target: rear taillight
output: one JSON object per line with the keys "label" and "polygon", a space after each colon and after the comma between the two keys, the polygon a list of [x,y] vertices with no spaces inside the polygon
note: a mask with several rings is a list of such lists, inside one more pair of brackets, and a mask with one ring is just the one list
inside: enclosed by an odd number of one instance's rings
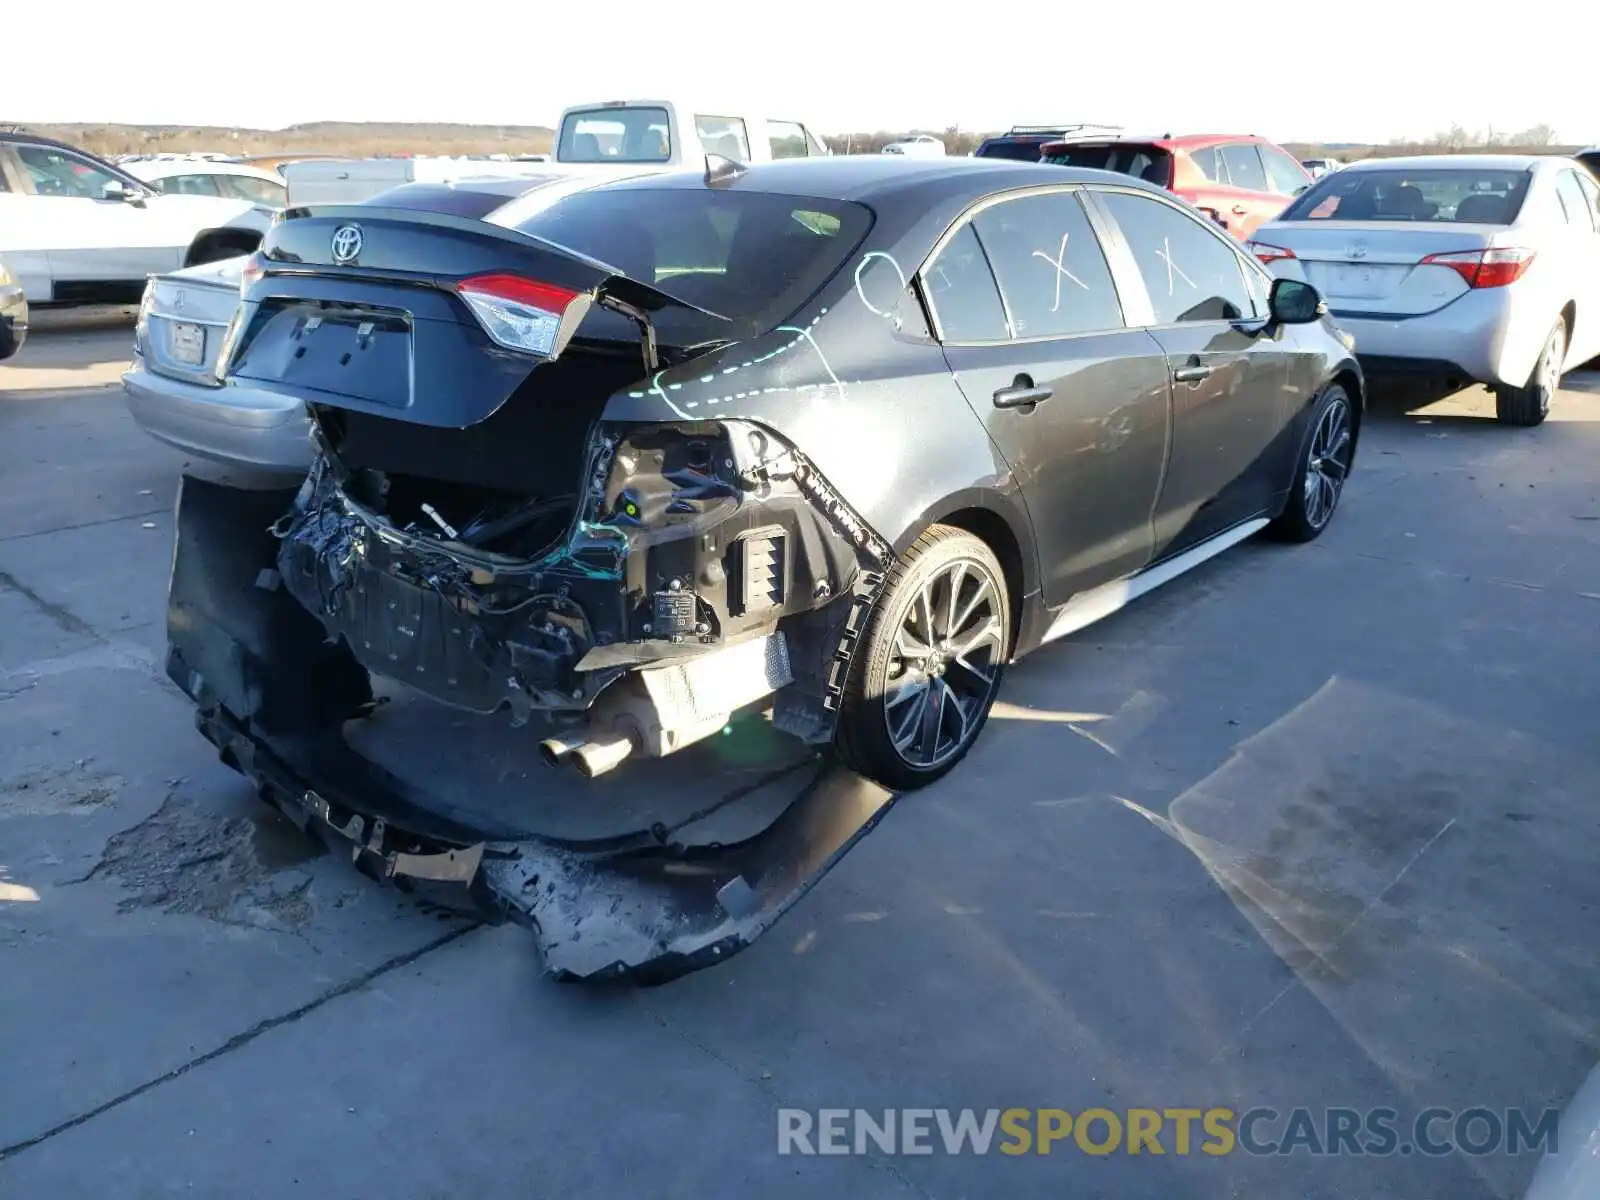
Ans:
{"label": "rear taillight", "polygon": [[1290,249],[1257,241],[1250,241],[1246,243],[1246,248],[1265,264],[1297,258]]}
{"label": "rear taillight", "polygon": [[242,266],[240,277],[240,294],[242,298],[247,294],[250,288],[265,275],[265,259],[259,250],[248,256]]}
{"label": "rear taillight", "polygon": [[1534,251],[1520,248],[1491,248],[1486,250],[1439,253],[1421,259],[1419,265],[1437,265],[1455,270],[1471,288],[1488,288],[1506,286],[1521,278],[1535,257]]}
{"label": "rear taillight", "polygon": [[583,292],[506,273],[496,273],[470,277],[459,282],[455,287],[488,335],[497,343],[507,348],[548,358],[555,357],[581,314]]}

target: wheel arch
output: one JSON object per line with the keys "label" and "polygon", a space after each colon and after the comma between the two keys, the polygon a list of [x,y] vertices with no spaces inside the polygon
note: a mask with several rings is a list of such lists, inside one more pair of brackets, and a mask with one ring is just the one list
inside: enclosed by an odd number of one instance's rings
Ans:
{"label": "wheel arch", "polygon": [[1029,520],[1019,501],[995,489],[969,488],[950,494],[909,522],[893,544],[896,556],[903,554],[932,525],[941,524],[960,528],[983,540],[996,555],[1005,574],[1011,612],[1012,649],[1019,644],[1025,617],[1032,599],[1037,595],[1040,585],[1036,550]]}
{"label": "wheel arch", "polygon": [[249,254],[259,246],[262,236],[261,232],[241,227],[225,226],[201,231],[193,238],[185,255],[184,267],[193,266],[208,260],[202,257],[208,250],[227,248],[238,248],[240,254]]}

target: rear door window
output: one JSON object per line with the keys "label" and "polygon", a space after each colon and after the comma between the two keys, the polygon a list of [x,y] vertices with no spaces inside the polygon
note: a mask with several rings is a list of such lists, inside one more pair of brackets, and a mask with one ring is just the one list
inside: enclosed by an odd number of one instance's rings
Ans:
{"label": "rear door window", "polygon": [[633,163],[667,162],[671,154],[670,122],[666,109],[656,106],[615,106],[568,113],[563,120],[557,141],[556,159],[561,162],[584,163],[612,162]]}
{"label": "rear door window", "polygon": [[1218,184],[1227,184],[1227,176],[1217,147],[1213,146],[1191,152],[1191,158],[1204,177],[1210,182]]}
{"label": "rear door window", "polygon": [[741,118],[696,114],[695,121],[697,134],[704,152],[747,163],[751,156],[745,121]]}
{"label": "rear door window", "polygon": [[1123,318],[1113,280],[1099,241],[1075,192],[1052,192],[1002,202],[983,209],[972,221],[998,283],[1015,338],[1055,336],[1122,328]]}
{"label": "rear door window", "polygon": [[1160,199],[1117,191],[1098,192],[1098,198],[1110,213],[1132,253],[1150,299],[1157,325],[1242,319],[1257,315],[1257,302],[1246,283],[1242,263],[1234,249],[1201,220]]}
{"label": "rear door window", "polygon": [[216,177],[208,174],[189,174],[168,177],[159,181],[154,186],[167,194],[198,195],[215,197],[221,195]]}
{"label": "rear door window", "polygon": [[922,274],[924,292],[934,313],[942,340],[949,342],[1007,341],[1010,335],[1004,308],[991,267],[972,225],[967,222],[947,243]]}
{"label": "rear door window", "polygon": [[1226,166],[1230,183],[1233,187],[1262,192],[1268,191],[1268,178],[1256,145],[1252,143],[1236,143],[1220,147],[1220,155]]}
{"label": "rear door window", "polygon": [[1309,184],[1309,177],[1296,160],[1274,147],[1262,145],[1257,147],[1265,165],[1268,178],[1268,190],[1280,195],[1292,196]]}

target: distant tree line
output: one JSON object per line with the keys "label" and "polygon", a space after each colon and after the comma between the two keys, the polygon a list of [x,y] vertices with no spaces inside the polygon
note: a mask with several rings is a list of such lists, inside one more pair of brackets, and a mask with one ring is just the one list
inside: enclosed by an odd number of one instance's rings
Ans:
{"label": "distant tree line", "polygon": [[[415,154],[432,155],[549,153],[554,131],[542,126],[480,126],[457,124],[320,122],[274,131],[220,127],[140,126],[109,124],[33,124],[25,127],[102,155],[198,151],[238,154],[311,153],[370,156]],[[1379,144],[1286,142],[1285,148],[1300,157],[1335,157],[1347,162],[1362,158],[1425,153],[1490,152],[1569,152],[1580,147],[1556,145],[1554,129],[1546,123],[1521,130],[1468,130],[1455,124],[1426,138],[1401,137]],[[951,155],[967,155],[995,131],[977,131],[948,126],[894,131],[883,130],[830,135],[823,138],[835,153],[878,153],[888,143],[924,133],[940,138]]]}

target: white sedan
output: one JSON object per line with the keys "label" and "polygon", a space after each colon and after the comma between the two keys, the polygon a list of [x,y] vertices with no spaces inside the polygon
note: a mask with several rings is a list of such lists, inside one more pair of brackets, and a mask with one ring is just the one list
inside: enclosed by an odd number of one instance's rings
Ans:
{"label": "white sedan", "polygon": [[164,194],[195,195],[236,199],[275,209],[286,207],[287,186],[283,175],[239,162],[201,158],[172,157],[128,160],[121,164],[123,169]]}
{"label": "white sedan", "polygon": [[0,130],[0,254],[33,305],[135,301],[151,274],[247,253],[255,248],[276,210],[251,201],[213,196],[165,195],[125,170],[67,144],[31,134]]}
{"label": "white sedan", "polygon": [[1319,289],[1337,323],[1354,337],[1358,357],[1370,376],[1402,374],[1492,387],[1499,421],[1524,427],[1542,423],[1564,371],[1600,354],[1600,183],[1574,159],[1556,156],[1493,155],[1394,158],[1356,163],[1321,178],[1251,238],[1250,249],[1276,276],[1306,280]]}

